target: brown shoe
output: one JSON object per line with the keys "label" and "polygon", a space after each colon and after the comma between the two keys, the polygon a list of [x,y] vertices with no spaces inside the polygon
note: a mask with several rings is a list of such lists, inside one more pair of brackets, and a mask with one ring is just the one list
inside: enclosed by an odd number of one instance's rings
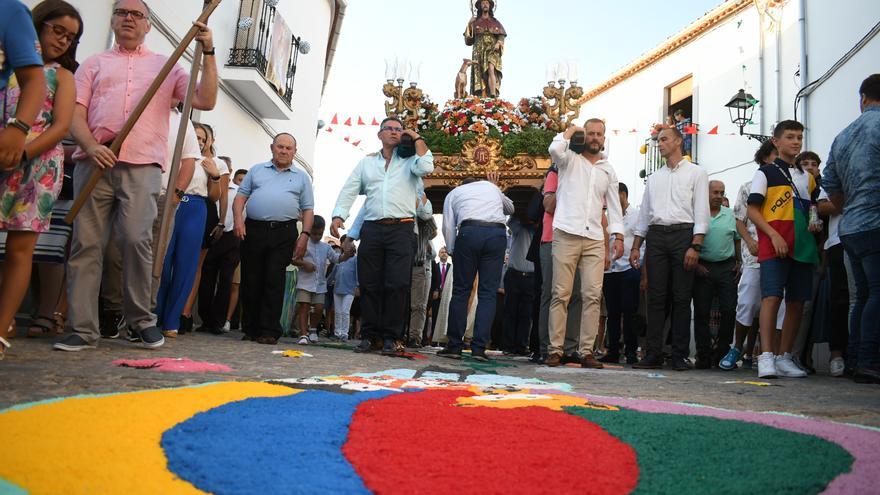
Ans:
{"label": "brown shoe", "polygon": [[256,343],[263,344],[272,345],[276,345],[278,341],[278,337],[266,336],[262,336],[256,339]]}
{"label": "brown shoe", "polygon": [[580,361],[581,368],[601,369],[605,366],[599,361],[598,361],[592,353],[584,354]]}
{"label": "brown shoe", "polygon": [[550,354],[545,361],[544,364],[550,367],[556,367],[560,365],[561,363],[561,355],[559,354]]}

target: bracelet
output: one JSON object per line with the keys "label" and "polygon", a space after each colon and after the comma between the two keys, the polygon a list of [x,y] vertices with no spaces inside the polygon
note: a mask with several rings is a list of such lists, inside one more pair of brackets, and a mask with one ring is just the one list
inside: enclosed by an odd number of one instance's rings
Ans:
{"label": "bracelet", "polygon": [[185,193],[185,191],[181,189],[177,188],[176,188],[174,192],[179,199],[181,199],[184,197]]}
{"label": "bracelet", "polygon": [[202,54],[204,55],[208,55],[212,56],[215,55],[215,48],[210,49],[212,50],[203,50]]}
{"label": "bracelet", "polygon": [[420,136],[416,138],[412,141],[415,142],[420,140],[424,141],[424,138],[421,136]]}
{"label": "bracelet", "polygon": [[219,181],[221,176],[219,175],[215,176],[210,176],[210,180],[214,182],[218,182]]}
{"label": "bracelet", "polygon": [[701,252],[703,248],[702,244],[701,244],[694,243],[690,245],[690,248],[699,253]]}

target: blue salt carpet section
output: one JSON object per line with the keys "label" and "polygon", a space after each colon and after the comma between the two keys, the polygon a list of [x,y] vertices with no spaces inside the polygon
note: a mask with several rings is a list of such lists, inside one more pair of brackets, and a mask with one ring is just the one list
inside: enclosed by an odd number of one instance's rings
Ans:
{"label": "blue salt carpet section", "polygon": [[165,432],[161,444],[167,458],[169,470],[203,491],[220,494],[369,493],[362,481],[340,450],[346,441],[352,416],[359,403],[368,400],[382,398],[394,392],[383,391],[353,394],[342,394],[317,390],[309,390],[290,396],[271,398],[256,398],[230,403],[199,414]]}

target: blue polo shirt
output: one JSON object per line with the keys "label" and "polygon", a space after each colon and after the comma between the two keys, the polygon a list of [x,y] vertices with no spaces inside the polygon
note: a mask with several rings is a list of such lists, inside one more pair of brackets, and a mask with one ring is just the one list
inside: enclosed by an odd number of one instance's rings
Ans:
{"label": "blue polo shirt", "polygon": [[301,210],[314,210],[313,188],[310,179],[306,173],[292,165],[287,169],[279,170],[271,161],[254,165],[248,172],[241,184],[237,194],[248,198],[246,205],[246,214],[248,219],[264,221],[282,221],[299,219]]}
{"label": "blue polo shirt", "polygon": [[31,16],[26,6],[17,0],[0,0],[0,12],[4,13],[0,20],[0,49],[5,59],[0,65],[0,89],[5,88],[9,79],[16,68],[31,66],[44,66],[37,37]]}

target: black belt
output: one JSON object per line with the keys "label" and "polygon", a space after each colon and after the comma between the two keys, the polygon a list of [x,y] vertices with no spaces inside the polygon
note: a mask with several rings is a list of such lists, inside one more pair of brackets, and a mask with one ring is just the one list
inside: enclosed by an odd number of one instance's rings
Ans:
{"label": "black belt", "polygon": [[403,223],[412,223],[416,220],[411,217],[406,218],[385,218],[377,220],[370,221],[370,222],[381,225],[395,225]]}
{"label": "black belt", "polygon": [[460,223],[460,227],[466,227],[471,226],[480,227],[499,228],[506,229],[505,224],[501,223],[493,222],[489,222],[477,220],[465,220]]}
{"label": "black belt", "polygon": [[649,231],[662,232],[670,232],[684,230],[688,230],[693,229],[694,225],[693,223],[679,223],[681,224],[665,225],[649,225]]}
{"label": "black belt", "polygon": [[718,261],[709,261],[701,259],[700,258],[700,263],[713,264],[724,264],[728,263],[733,262],[735,261],[735,257],[731,257],[726,259]]}
{"label": "black belt", "polygon": [[507,273],[511,273],[518,276],[525,277],[529,277],[534,275],[534,272],[525,272],[517,270],[511,268],[507,268]]}
{"label": "black belt", "polygon": [[285,228],[296,224],[297,220],[277,221],[266,221],[251,219],[249,217],[246,221],[246,225],[250,225],[258,227],[262,227],[270,229],[274,229]]}

